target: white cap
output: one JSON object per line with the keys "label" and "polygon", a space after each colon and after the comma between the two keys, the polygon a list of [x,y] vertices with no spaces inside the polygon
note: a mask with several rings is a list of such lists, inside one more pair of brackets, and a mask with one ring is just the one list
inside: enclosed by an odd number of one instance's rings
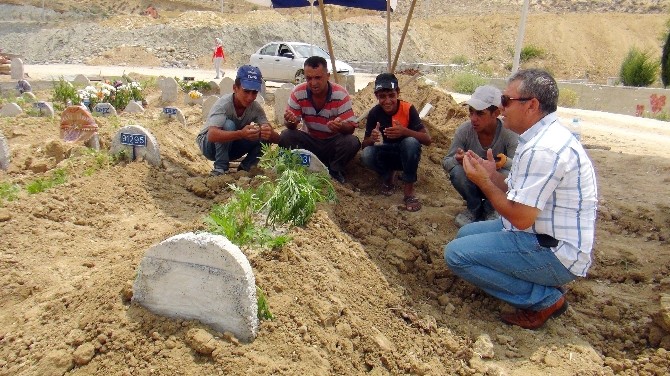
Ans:
{"label": "white cap", "polygon": [[498,88],[488,85],[477,87],[475,91],[472,95],[470,99],[465,102],[467,104],[475,109],[475,110],[480,111],[488,108],[492,106],[501,107],[501,97],[502,93]]}

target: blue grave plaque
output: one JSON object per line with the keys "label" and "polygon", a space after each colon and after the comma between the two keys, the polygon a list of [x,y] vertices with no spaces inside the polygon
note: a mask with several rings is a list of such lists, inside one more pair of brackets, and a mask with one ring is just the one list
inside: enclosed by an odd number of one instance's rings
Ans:
{"label": "blue grave plaque", "polygon": [[140,134],[131,134],[122,133],[120,134],[121,138],[121,141],[120,139],[121,144],[125,145],[136,146],[147,146],[147,139],[146,135]]}

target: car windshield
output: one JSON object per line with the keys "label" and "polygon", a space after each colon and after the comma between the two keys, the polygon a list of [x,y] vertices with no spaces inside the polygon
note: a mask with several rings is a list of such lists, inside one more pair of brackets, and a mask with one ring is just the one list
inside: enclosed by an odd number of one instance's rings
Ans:
{"label": "car windshield", "polygon": [[318,46],[311,46],[307,44],[305,45],[294,45],[293,47],[296,52],[300,55],[304,57],[315,56],[319,56],[327,59],[331,59],[327,52]]}

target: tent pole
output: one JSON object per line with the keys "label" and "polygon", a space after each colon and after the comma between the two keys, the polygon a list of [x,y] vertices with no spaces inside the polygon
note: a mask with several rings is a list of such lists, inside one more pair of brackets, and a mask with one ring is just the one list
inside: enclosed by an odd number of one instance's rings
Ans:
{"label": "tent pole", "polygon": [[399,56],[406,34],[413,12],[416,2],[416,0],[412,0],[412,3],[409,11],[407,17],[406,21],[400,41],[391,69],[390,73],[393,73],[395,70]]}
{"label": "tent pole", "polygon": [[516,73],[519,68],[520,62],[520,55],[524,37],[525,33],[525,29],[527,16],[529,5],[529,0],[525,0],[523,5],[518,34],[516,43],[515,50],[513,65],[511,73],[512,74]]}
{"label": "tent pole", "polygon": [[391,44],[390,21],[391,23],[390,16],[391,11],[390,7],[390,4],[391,0],[387,0],[387,69],[388,73],[392,73],[391,65],[392,59]]}
{"label": "tent pole", "polygon": [[326,40],[329,53],[331,60],[334,78],[335,83],[339,83],[337,71],[335,63],[335,59],[334,55],[331,41],[327,21],[325,11],[323,0],[318,0],[323,23]]}

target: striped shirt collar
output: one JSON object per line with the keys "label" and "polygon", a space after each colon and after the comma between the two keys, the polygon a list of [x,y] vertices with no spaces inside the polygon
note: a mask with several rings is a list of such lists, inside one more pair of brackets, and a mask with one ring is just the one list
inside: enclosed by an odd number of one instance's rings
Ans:
{"label": "striped shirt collar", "polygon": [[[333,89],[331,84],[330,81],[327,82],[328,86],[326,99],[326,103],[330,102],[330,101],[332,97]],[[305,88],[307,95],[307,99],[311,102],[313,103],[313,97],[312,92],[308,85],[305,82],[306,86]]]}

